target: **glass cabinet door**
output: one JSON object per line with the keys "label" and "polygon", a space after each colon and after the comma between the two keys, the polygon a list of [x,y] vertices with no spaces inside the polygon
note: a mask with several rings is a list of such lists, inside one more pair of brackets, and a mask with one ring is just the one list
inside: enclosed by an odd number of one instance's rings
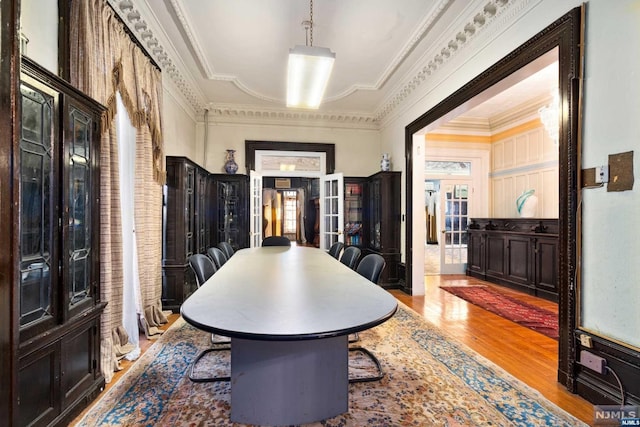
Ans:
{"label": "glass cabinet door", "polygon": [[196,227],[194,214],[195,210],[195,174],[196,172],[194,167],[189,165],[185,165],[185,190],[184,194],[185,200],[185,228],[184,232],[185,240],[185,258],[187,259],[196,252],[195,241],[195,227]]}
{"label": "glass cabinet door", "polygon": [[373,179],[369,185],[370,228],[370,245],[372,249],[379,250],[381,246],[381,222],[382,216],[381,211],[382,207],[381,194],[381,182],[377,179]]}
{"label": "glass cabinet door", "polygon": [[57,103],[57,94],[41,90],[23,81],[20,86],[22,111],[20,145],[20,186],[19,190],[20,210],[20,296],[19,318],[20,327],[36,329],[49,327],[55,321],[56,311],[54,289],[57,266],[57,261],[54,256],[55,241],[53,229],[57,224],[55,185],[54,151],[53,140],[57,130],[54,110]]}
{"label": "glass cabinet door", "polygon": [[359,182],[360,183],[345,183],[344,204],[345,232],[345,245],[359,245],[363,244],[362,240],[363,202],[363,190],[364,184]]}
{"label": "glass cabinet door", "polygon": [[241,183],[237,181],[229,181],[227,182],[217,181],[217,197],[218,215],[217,222],[218,226],[217,235],[218,242],[228,242],[236,250],[240,248],[240,239],[241,199]]}
{"label": "glass cabinet door", "polygon": [[91,117],[72,105],[68,110],[66,119],[69,127],[66,132],[63,151],[66,155],[66,163],[68,170],[66,179],[67,193],[64,198],[68,205],[65,209],[66,218],[63,219],[68,226],[68,234],[64,236],[66,263],[65,275],[69,300],[69,310],[82,308],[82,302],[92,301],[91,289],[92,281],[92,260],[95,255],[92,251],[92,202],[94,198],[92,176],[93,171],[92,162],[94,154],[91,149],[91,145],[93,137],[93,121]]}

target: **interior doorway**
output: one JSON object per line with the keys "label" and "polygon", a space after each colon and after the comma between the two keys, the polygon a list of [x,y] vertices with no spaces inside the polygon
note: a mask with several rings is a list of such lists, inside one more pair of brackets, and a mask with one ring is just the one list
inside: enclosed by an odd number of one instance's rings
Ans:
{"label": "interior doorway", "polygon": [[[407,287],[415,295],[424,295],[424,272],[422,264],[424,215],[422,209],[418,209],[419,215],[413,213],[415,203],[424,197],[424,180],[425,136],[429,127],[449,118],[481,93],[489,94],[493,88],[498,89],[498,83],[518,81],[531,72],[531,66],[547,54],[555,53],[558,64],[558,134],[557,142],[559,153],[558,170],[559,178],[558,192],[559,242],[560,260],[558,264],[559,318],[560,331],[559,336],[558,381],[569,388],[574,387],[576,342],[572,339],[576,324],[576,294],[578,275],[576,271],[577,240],[576,235],[576,213],[578,209],[579,144],[580,104],[582,71],[579,67],[582,43],[580,38],[584,8],[575,8],[539,33],[405,127],[406,178],[407,200],[406,209],[407,215],[405,256],[407,268]],[[413,259],[419,253],[420,258]]]}
{"label": "interior doorway", "polygon": [[314,246],[318,244],[318,192],[319,178],[293,177],[262,177],[262,207],[261,230],[263,238],[270,236],[285,236],[295,245]]}

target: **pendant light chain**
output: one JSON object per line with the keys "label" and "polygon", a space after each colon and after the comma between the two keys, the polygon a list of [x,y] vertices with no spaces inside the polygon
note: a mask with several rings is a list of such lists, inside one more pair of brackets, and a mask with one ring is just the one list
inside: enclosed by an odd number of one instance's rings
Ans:
{"label": "pendant light chain", "polygon": [[313,46],[313,0],[310,0],[310,46]]}

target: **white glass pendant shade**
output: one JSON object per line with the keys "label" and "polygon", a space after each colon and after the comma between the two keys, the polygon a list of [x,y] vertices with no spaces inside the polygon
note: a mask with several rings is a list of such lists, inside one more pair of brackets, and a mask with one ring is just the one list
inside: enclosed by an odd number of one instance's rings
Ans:
{"label": "white glass pendant shade", "polygon": [[335,59],[335,54],[325,47],[303,46],[299,45],[290,50],[288,63],[287,92],[287,106],[300,108],[317,109],[321,102],[329,80]]}

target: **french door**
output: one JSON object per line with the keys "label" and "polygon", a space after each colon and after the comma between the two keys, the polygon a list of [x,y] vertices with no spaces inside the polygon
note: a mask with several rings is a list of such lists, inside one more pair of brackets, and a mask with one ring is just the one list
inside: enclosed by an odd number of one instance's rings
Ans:
{"label": "french door", "polygon": [[262,175],[252,170],[250,174],[250,247],[260,247],[263,239],[262,232],[263,217],[262,206]]}
{"label": "french door", "polygon": [[344,242],[344,236],[343,232],[344,224],[344,178],[342,172],[329,175],[325,175],[320,178],[320,225],[319,229],[320,235],[320,248],[327,250],[337,241]]}
{"label": "french door", "polygon": [[440,222],[441,229],[440,250],[440,274],[461,274],[465,273],[467,262],[467,248],[468,236],[466,232],[470,209],[469,203],[473,189],[471,180],[443,180],[441,185]]}

